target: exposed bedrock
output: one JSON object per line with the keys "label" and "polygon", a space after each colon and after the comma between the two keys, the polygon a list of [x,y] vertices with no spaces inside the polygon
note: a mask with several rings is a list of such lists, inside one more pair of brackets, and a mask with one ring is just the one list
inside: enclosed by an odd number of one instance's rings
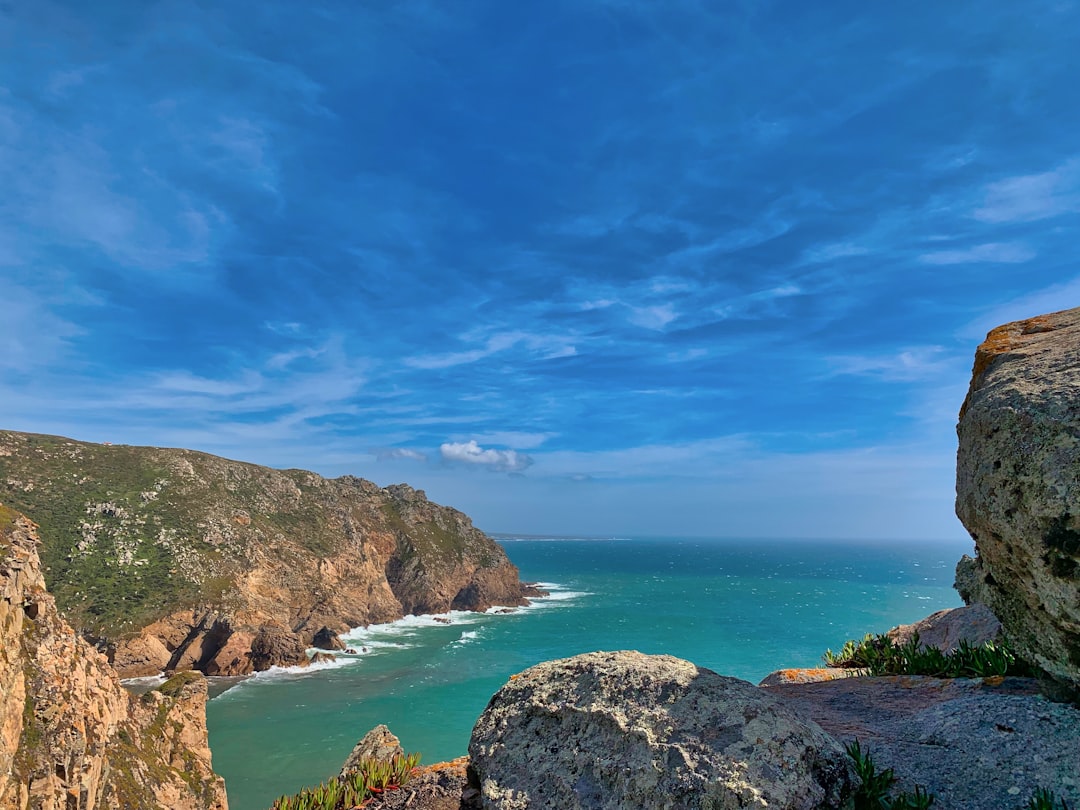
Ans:
{"label": "exposed bedrock", "polygon": [[198,673],[184,673],[140,697],[129,695],[104,657],[79,637],[57,612],[54,600],[46,591],[38,555],[36,528],[30,521],[0,505],[0,810],[225,810],[227,805],[223,780],[212,771],[205,716],[206,680]]}
{"label": "exposed bedrock", "polygon": [[743,808],[841,808],[851,788],[847,759],[839,744],[812,722],[801,718],[766,691],[738,679],[725,677],[681,659],[624,651],[590,653],[538,665],[514,677],[494,696],[475,726],[468,751],[486,809],[508,810],[549,807],[607,810],[648,807],[663,810]]}
{"label": "exposed bedrock", "polygon": [[962,559],[957,569],[957,587],[966,602],[984,602],[1003,624],[1004,633],[1020,655],[1059,679],[1080,687],[1080,309],[1071,309],[994,328],[977,350],[970,387],[959,416],[956,512],[976,543],[977,557]]}

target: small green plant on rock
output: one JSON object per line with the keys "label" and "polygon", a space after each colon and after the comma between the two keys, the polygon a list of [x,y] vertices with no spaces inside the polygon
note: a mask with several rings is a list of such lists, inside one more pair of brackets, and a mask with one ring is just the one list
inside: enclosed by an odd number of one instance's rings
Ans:
{"label": "small green plant on rock", "polygon": [[857,739],[845,746],[845,750],[853,762],[859,782],[853,797],[855,810],[925,810],[934,804],[935,798],[933,794],[926,793],[922,786],[917,785],[913,794],[903,792],[894,796],[889,796],[889,792],[897,780],[892,768],[879,771],[868,749],[864,750]]}
{"label": "small green plant on rock", "polygon": [[420,757],[419,753],[395,757],[388,761],[366,758],[359,761],[356,771],[344,777],[335,778],[314,788],[307,788],[292,796],[281,796],[274,804],[271,810],[352,810],[363,807],[374,797],[386,791],[399,788],[407,783],[415,773]]}
{"label": "small green plant on rock", "polygon": [[848,641],[838,654],[827,649],[823,657],[827,666],[845,668],[865,668],[870,675],[917,675],[952,678],[961,677],[973,678],[1012,675],[1034,675],[1032,668],[1016,656],[1005,642],[986,642],[980,645],[972,645],[962,640],[957,649],[947,654],[935,647],[922,646],[917,633],[903,645],[896,645],[887,636],[867,634],[862,641]]}
{"label": "small green plant on rock", "polygon": [[1053,792],[1045,788],[1038,788],[1033,796],[1024,810],[1071,810],[1065,799],[1058,800]]}

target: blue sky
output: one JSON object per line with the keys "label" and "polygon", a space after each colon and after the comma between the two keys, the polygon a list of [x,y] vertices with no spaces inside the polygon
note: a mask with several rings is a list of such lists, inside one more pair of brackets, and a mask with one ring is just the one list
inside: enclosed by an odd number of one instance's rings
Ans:
{"label": "blue sky", "polygon": [[964,536],[952,510],[956,420],[977,343],[997,323],[1080,304],[1080,33],[1080,11],[1073,2],[905,4],[608,0],[530,2],[58,2],[16,0],[0,4],[0,426],[87,440],[188,447],[260,463],[413,484],[496,532],[899,538]]}

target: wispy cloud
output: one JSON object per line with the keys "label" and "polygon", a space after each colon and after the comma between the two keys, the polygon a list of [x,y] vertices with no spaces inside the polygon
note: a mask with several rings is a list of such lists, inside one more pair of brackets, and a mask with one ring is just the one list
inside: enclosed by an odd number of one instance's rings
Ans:
{"label": "wispy cloud", "polygon": [[992,183],[987,188],[982,205],[973,214],[977,220],[993,223],[1032,222],[1065,214],[1080,212],[1080,159],[1073,158],[1046,172],[1016,176]]}
{"label": "wispy cloud", "polygon": [[996,242],[976,245],[972,247],[929,252],[919,256],[920,261],[928,264],[945,265],[972,263],[994,263],[1015,264],[1028,262],[1038,255],[1034,249],[1022,243],[1004,243]]}
{"label": "wispy cloud", "polygon": [[876,377],[891,382],[909,382],[934,378],[954,367],[954,360],[941,345],[908,347],[896,353],[873,355],[832,355],[825,358],[826,364],[831,367],[830,375],[848,375]]}
{"label": "wispy cloud", "polygon": [[[547,335],[522,332],[500,332],[483,339],[480,347],[463,351],[412,356],[404,360],[407,365],[415,368],[431,370],[447,368],[474,363],[499,353],[520,348],[543,359],[555,359],[572,356],[577,352],[573,337],[565,335]],[[464,336],[463,340],[469,341],[473,336]]]}

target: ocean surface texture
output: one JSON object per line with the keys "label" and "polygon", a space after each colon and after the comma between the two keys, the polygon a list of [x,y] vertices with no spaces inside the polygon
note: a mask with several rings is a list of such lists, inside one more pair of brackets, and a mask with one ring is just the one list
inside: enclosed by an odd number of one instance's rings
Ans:
{"label": "ocean surface texture", "polygon": [[277,796],[334,776],[356,741],[374,725],[386,722],[408,751],[420,752],[427,764],[465,754],[472,726],[493,693],[513,674],[541,661],[594,650],[628,649],[676,655],[713,670],[755,682],[780,667],[818,665],[825,648],[838,649],[847,639],[886,629],[962,603],[951,587],[956,560],[972,546],[964,541],[867,543],[828,541],[668,539],[567,540],[505,539],[505,547],[525,580],[546,582],[552,597],[508,612],[446,614],[449,624],[422,616],[351,632],[346,641],[359,653],[307,671],[272,670],[236,684],[209,702],[208,717],[215,770],[226,778],[231,810],[266,810]]}

